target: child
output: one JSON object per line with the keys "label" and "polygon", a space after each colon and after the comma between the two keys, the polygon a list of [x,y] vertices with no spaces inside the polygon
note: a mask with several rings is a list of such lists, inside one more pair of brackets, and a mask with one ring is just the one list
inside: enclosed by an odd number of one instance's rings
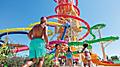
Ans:
{"label": "child", "polygon": [[83,43],[83,48],[81,52],[84,53],[85,57],[85,60],[83,61],[84,65],[84,67],[86,67],[87,64],[89,66],[87,67],[92,67],[90,66],[91,64],[91,58],[89,50],[87,49],[88,45],[86,42],[84,45]]}
{"label": "child", "polygon": [[66,58],[67,56],[67,61],[70,67],[72,67],[72,52],[71,52],[69,47],[68,46],[68,51],[65,53],[67,53]]}
{"label": "child", "polygon": [[59,63],[58,58],[60,51],[60,46],[61,45],[57,44],[55,46],[55,62],[54,67],[59,67]]}

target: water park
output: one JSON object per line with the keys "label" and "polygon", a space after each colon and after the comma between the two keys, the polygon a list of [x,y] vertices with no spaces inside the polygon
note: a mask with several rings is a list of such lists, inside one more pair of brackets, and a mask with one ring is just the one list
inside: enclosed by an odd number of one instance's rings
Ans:
{"label": "water park", "polygon": [[[45,59],[43,65],[43,67],[68,67],[86,67],[85,65],[89,66],[88,62],[90,61],[90,67],[120,67],[120,60],[118,56],[111,56],[111,58],[108,58],[108,55],[106,55],[105,48],[112,42],[119,40],[119,37],[115,35],[116,36],[110,35],[112,36],[103,37],[101,32],[103,28],[105,28],[107,24],[102,23],[98,23],[94,25],[90,26],[89,23],[80,17],[81,13],[80,9],[78,8],[79,2],[79,0],[53,0],[53,2],[57,4],[54,10],[55,11],[55,15],[46,16],[47,20],[48,20],[47,25],[47,26],[52,28],[52,30],[50,29],[48,29],[49,45],[47,49],[47,52],[44,58]],[[28,56],[20,57],[16,55],[16,54],[20,52],[29,51],[29,46],[26,44],[10,43],[9,35],[16,34],[27,35],[28,33],[33,27],[34,26],[40,23],[39,21],[31,24],[28,24],[28,26],[23,28],[23,27],[14,28],[0,29],[0,67],[22,67],[29,59],[29,57]],[[97,54],[93,52],[93,45],[98,42],[101,47],[101,50],[103,58],[102,58]],[[86,48],[89,54],[90,59],[89,61],[88,58],[85,57],[89,55],[86,55],[85,50]],[[38,67],[36,66],[38,62],[34,64],[30,67]],[[84,49],[84,45],[87,44],[87,47]],[[97,36],[94,32],[98,33],[98,35]],[[72,57],[68,59],[68,56],[70,56]],[[91,38],[88,38],[89,37]]]}

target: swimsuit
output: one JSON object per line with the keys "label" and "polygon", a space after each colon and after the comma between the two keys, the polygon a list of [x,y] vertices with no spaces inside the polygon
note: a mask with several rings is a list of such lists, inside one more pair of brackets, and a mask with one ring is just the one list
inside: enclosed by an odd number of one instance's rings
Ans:
{"label": "swimsuit", "polygon": [[40,58],[45,56],[47,51],[46,52],[45,41],[41,38],[35,38],[31,40],[30,45],[29,52],[29,56],[30,60],[32,58]]}

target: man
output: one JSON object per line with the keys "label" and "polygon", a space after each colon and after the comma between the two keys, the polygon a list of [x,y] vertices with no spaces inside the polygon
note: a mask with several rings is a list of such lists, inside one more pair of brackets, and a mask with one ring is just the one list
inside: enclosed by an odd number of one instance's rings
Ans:
{"label": "man", "polygon": [[[46,17],[41,17],[40,21],[41,19],[41,23],[36,25],[32,28],[28,34],[29,39],[31,39],[29,50],[30,50],[29,53],[29,57],[31,60],[32,61],[28,61],[23,67],[28,67],[35,63],[38,58],[39,60],[39,62],[38,67],[42,67],[44,59],[44,57],[46,53],[46,47],[47,47],[49,42],[48,42],[47,27],[46,25],[47,21]],[[46,46],[45,44],[46,41]]]}

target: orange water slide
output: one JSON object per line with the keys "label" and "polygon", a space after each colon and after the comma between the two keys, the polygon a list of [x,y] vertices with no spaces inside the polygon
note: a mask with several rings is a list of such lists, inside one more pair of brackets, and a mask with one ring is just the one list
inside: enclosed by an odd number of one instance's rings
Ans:
{"label": "orange water slide", "polygon": [[91,54],[91,58],[93,63],[97,65],[110,66],[120,66],[120,64],[107,63],[107,61],[105,62],[100,61],[98,58],[97,54]]}

